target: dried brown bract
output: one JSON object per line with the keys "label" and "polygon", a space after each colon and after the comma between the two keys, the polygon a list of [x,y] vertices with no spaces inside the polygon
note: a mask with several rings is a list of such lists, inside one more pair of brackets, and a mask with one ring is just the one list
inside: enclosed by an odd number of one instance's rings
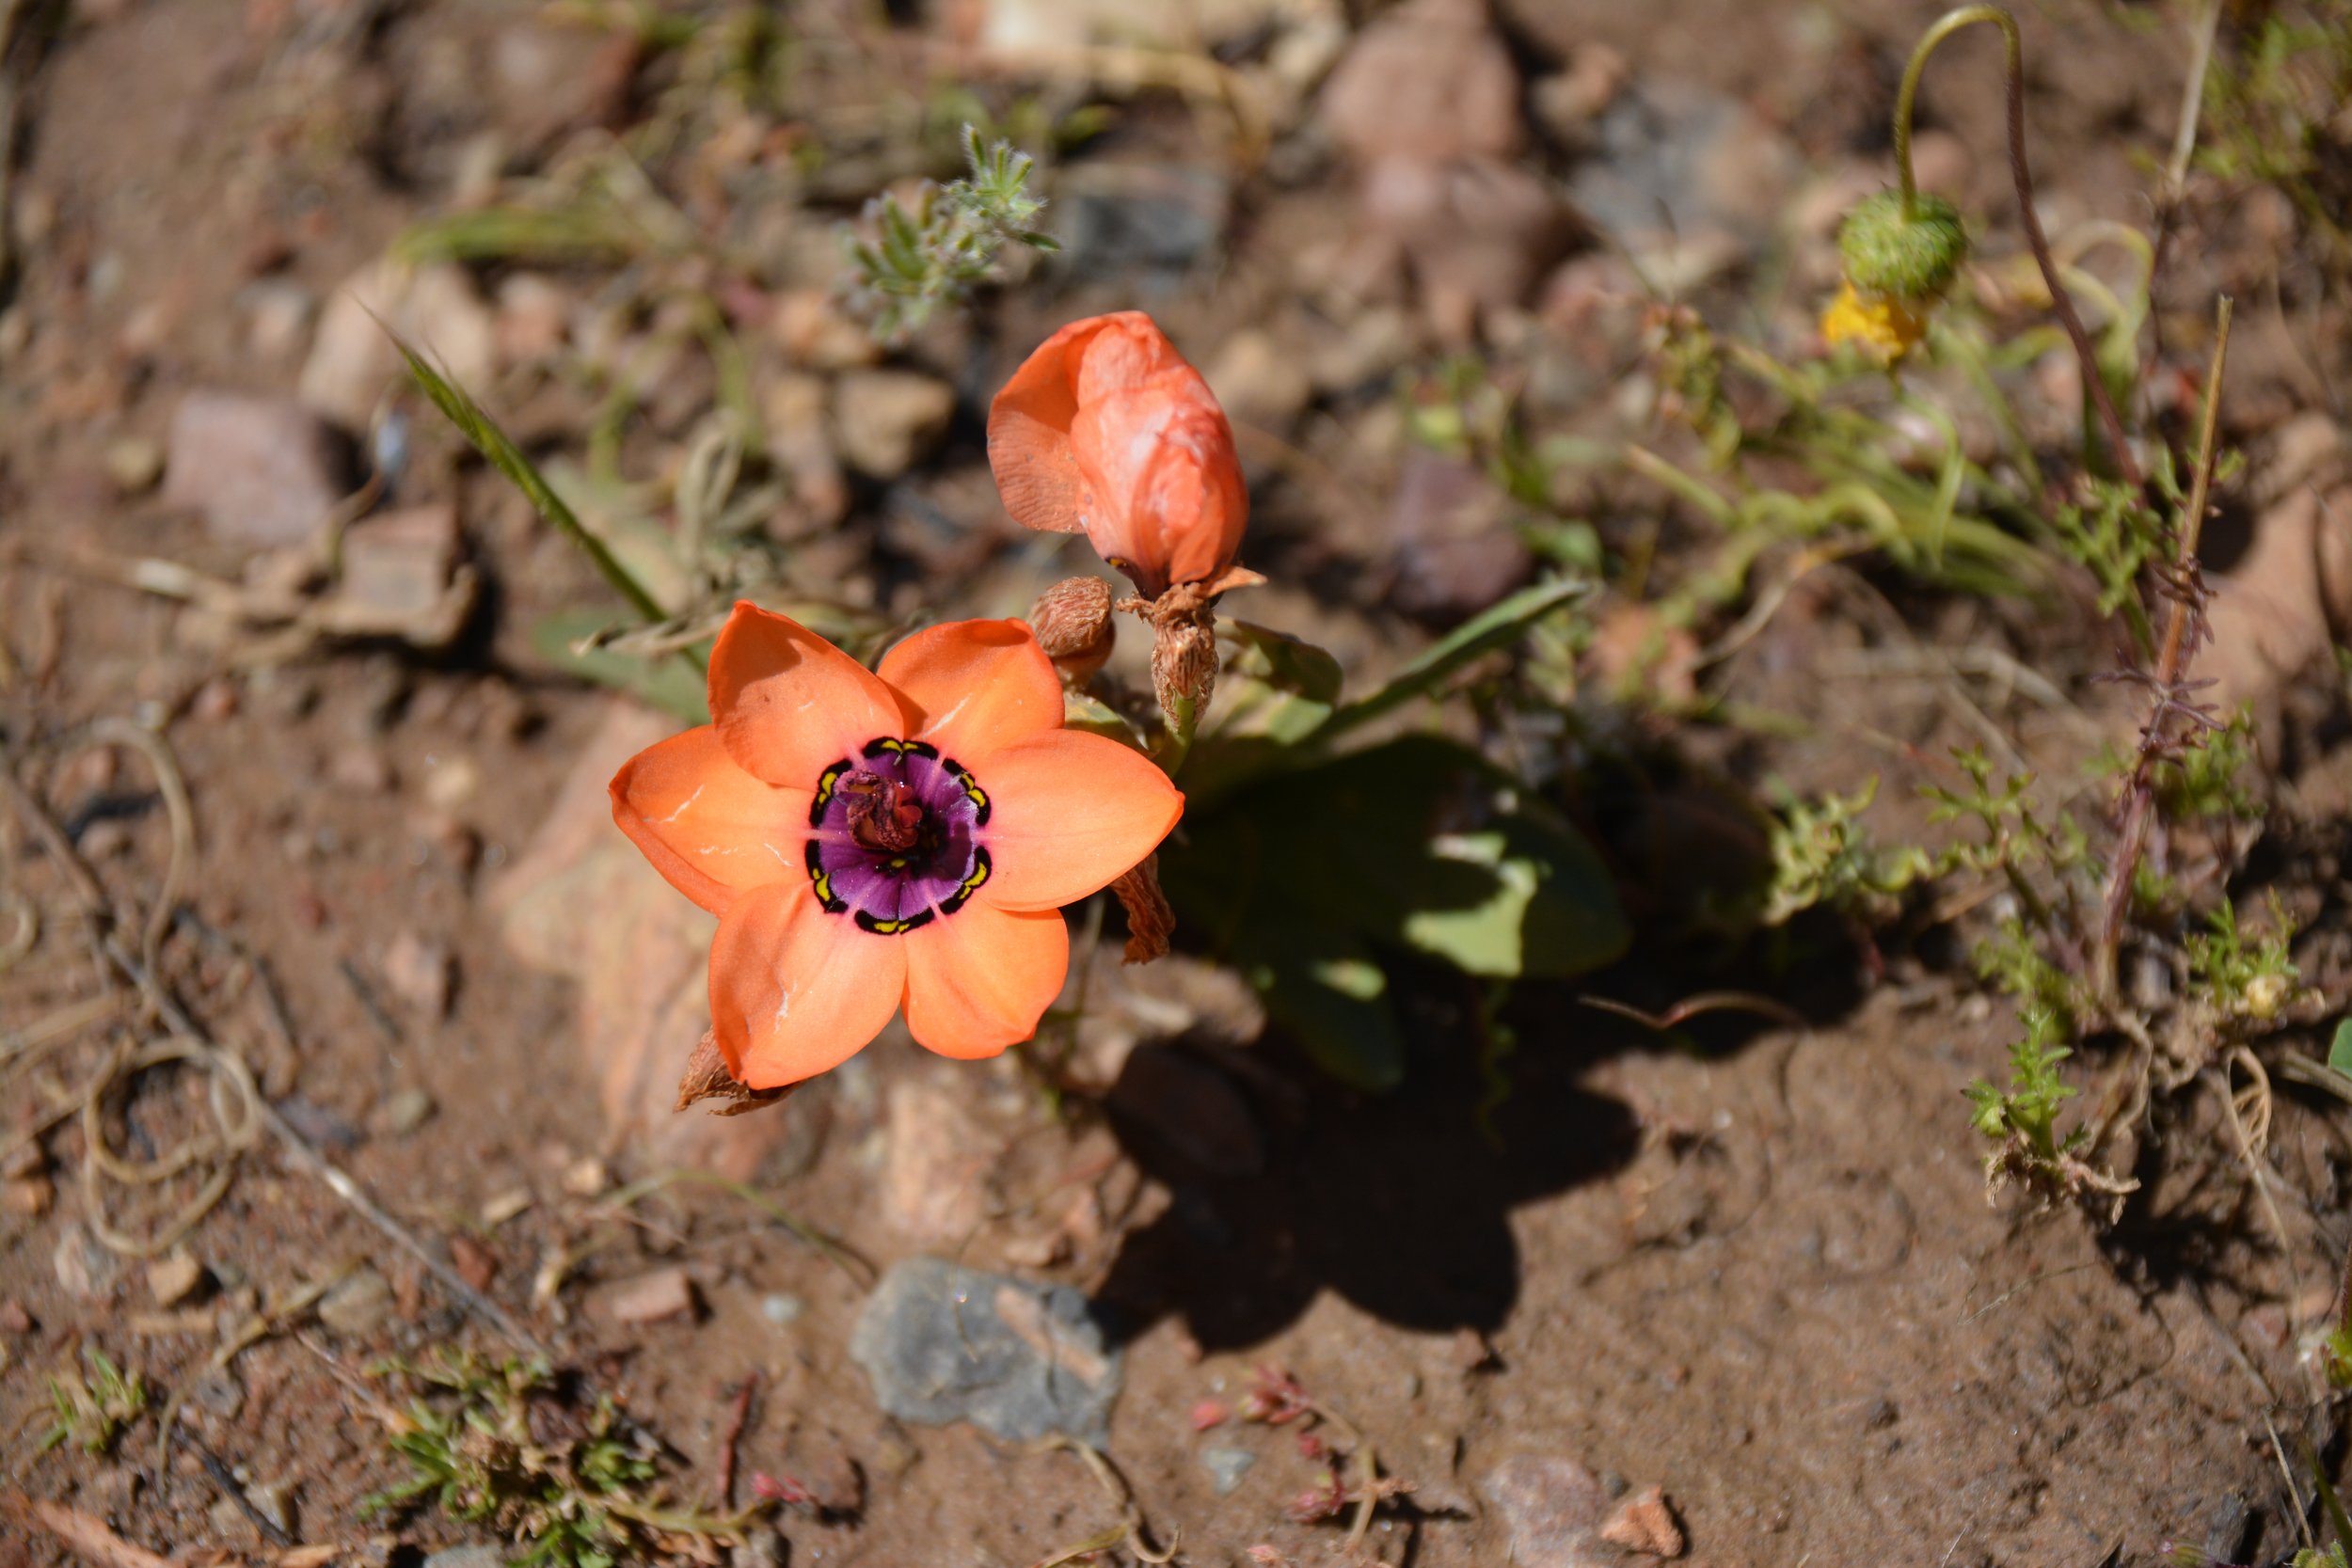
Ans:
{"label": "dried brown bract", "polygon": [[1048,587],[1036,600],[1028,617],[1040,643],[1069,687],[1081,688],[1106,663],[1115,643],[1114,599],[1111,584],[1096,577],[1073,577]]}

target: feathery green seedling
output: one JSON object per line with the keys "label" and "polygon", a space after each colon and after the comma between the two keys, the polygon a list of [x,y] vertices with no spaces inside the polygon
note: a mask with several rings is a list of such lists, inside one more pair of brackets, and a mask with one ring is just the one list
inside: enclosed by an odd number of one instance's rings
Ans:
{"label": "feathery green seedling", "polygon": [[976,127],[962,128],[967,174],[942,186],[925,182],[911,210],[887,192],[866,207],[866,218],[873,231],[870,238],[845,230],[842,242],[850,267],[850,300],[879,341],[900,342],[944,305],[964,301],[982,283],[994,277],[1006,247],[1017,244],[1040,251],[1056,251],[1057,243],[1033,227],[1046,203],[1028,192],[1036,160],[1003,141],[985,146]]}
{"label": "feathery green seedling", "polygon": [[123,1372],[100,1347],[85,1344],[80,1354],[89,1370],[87,1377],[70,1370],[48,1381],[55,1420],[39,1444],[43,1452],[71,1442],[87,1454],[99,1455],[111,1451],[123,1431],[145,1412],[150,1399],[142,1379],[135,1371]]}
{"label": "feathery green seedling", "polygon": [[410,1478],[365,1500],[363,1513],[396,1512],[430,1501],[455,1522],[490,1527],[525,1549],[512,1568],[611,1568],[617,1562],[657,1557],[661,1536],[683,1536],[736,1545],[763,1505],[727,1515],[672,1506],[661,1497],[661,1445],[625,1418],[607,1396],[580,1410],[543,1361],[509,1360],[493,1365],[469,1352],[445,1347],[423,1364],[395,1359],[370,1369],[373,1375],[401,1379],[415,1392],[388,1446],[410,1466]]}

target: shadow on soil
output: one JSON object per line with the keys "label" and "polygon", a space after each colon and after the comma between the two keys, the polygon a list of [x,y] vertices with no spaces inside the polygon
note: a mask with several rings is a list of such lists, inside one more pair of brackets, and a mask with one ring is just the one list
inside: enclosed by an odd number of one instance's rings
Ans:
{"label": "shadow on soil", "polygon": [[[1517,1305],[1523,1269],[1509,1220],[1512,1210],[1617,1172],[1637,1153],[1643,1132],[1631,1108],[1580,1083],[1596,1062],[1628,1050],[1686,1050],[1709,1056],[1738,1051],[1773,1025],[1767,1019],[1719,1013],[1665,1037],[1578,1003],[1579,995],[1614,996],[1654,1012],[1696,990],[1744,985],[1785,999],[1815,1023],[1840,1017],[1855,1001],[1853,952],[1833,941],[1799,972],[1675,974],[1623,965],[1578,987],[1526,988],[1506,1015],[1518,1043],[1492,1069],[1481,1064],[1473,1001],[1458,977],[1438,977],[1408,1000],[1412,1057],[1404,1087],[1384,1097],[1338,1090],[1286,1043],[1270,1038],[1264,1063],[1176,1040],[1137,1050],[1109,1100],[1110,1121],[1129,1153],[1173,1195],[1167,1212],[1127,1238],[1097,1301],[1131,1332],[1175,1312],[1207,1351],[1245,1348],[1288,1328],[1325,1287],[1384,1321],[1418,1332],[1496,1331]],[[1265,1130],[1253,1161],[1204,1157],[1199,1139],[1169,1136],[1170,1117],[1147,1110],[1176,1081],[1197,1087],[1206,1072],[1247,1099]]]}

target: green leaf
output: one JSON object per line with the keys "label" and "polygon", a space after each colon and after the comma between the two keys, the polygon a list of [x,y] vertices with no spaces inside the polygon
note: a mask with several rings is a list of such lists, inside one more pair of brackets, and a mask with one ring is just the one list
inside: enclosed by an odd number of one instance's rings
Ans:
{"label": "green leaf", "polygon": [[1363,1087],[1391,1082],[1402,1069],[1402,1046],[1385,999],[1382,952],[1416,951],[1481,976],[1560,978],[1585,972],[1620,955],[1629,935],[1602,862],[1574,831],[1531,806],[1511,803],[1510,780],[1474,752],[1442,737],[1417,736],[1254,783],[1187,816],[1183,839],[1163,858],[1163,882],[1184,920],[1259,984],[1270,1010],[1333,1075]]}
{"label": "green leaf", "polygon": [[1084,692],[1065,692],[1064,728],[1099,735],[1138,751],[1147,751],[1146,740],[1132,721],[1101,701]]}
{"label": "green leaf", "polygon": [[2328,1057],[2328,1067],[2338,1072],[2352,1078],[2352,1017],[2341,1022],[2333,1037]]}
{"label": "green leaf", "polygon": [[610,616],[593,610],[559,611],[540,618],[531,628],[530,642],[536,654],[575,676],[627,692],[692,726],[710,722],[705,678],[689,663],[673,657],[647,658],[603,649],[578,650],[577,643],[612,625]]}
{"label": "green leaf", "polygon": [[1509,643],[1532,625],[1590,593],[1592,584],[1579,579],[1565,578],[1531,586],[1515,594],[1460,626],[1417,657],[1380,689],[1337,709],[1313,736],[1315,743],[1327,745],[1339,736],[1418,697],[1433,693],[1463,667],[1490,651]]}
{"label": "green leaf", "polygon": [[618,594],[647,622],[660,622],[667,612],[582,523],[531,461],[457,384],[444,376],[397,335],[385,329],[422,390],[483,457],[517,487],[540,515],[580,548]]}
{"label": "green leaf", "polygon": [[1449,961],[1469,974],[1493,977],[1565,978],[1582,973],[1622,951],[1628,936],[1604,868],[1582,838],[1524,816],[1505,816],[1487,832],[1436,836],[1429,845],[1433,857],[1486,867],[1496,877],[1493,890],[1484,901],[1467,908],[1411,911],[1403,921],[1404,937],[1414,948]]}
{"label": "green leaf", "polygon": [[1388,978],[1366,946],[1335,933],[1296,930],[1269,934],[1248,976],[1263,996],[1270,1018],[1293,1033],[1317,1067],[1349,1086],[1375,1093],[1393,1088],[1403,1080],[1404,1043],[1386,996]]}
{"label": "green leaf", "polygon": [[1227,670],[1253,676],[1273,688],[1326,705],[1338,703],[1343,676],[1338,660],[1328,651],[1286,633],[1241,620],[1222,618],[1217,623],[1217,632],[1238,645],[1242,652],[1228,663]]}

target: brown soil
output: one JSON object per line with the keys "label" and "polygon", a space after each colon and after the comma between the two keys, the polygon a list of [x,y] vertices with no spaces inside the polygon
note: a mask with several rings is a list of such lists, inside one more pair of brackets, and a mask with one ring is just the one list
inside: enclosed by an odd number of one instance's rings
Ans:
{"label": "brown soil", "polygon": [[[2298,1336],[2325,1313],[2344,1212],[2342,1106],[2282,1100],[2271,1146],[2309,1212],[2285,1197],[2288,1246],[2232,1164],[2213,1097],[2190,1095],[2120,1230],[1987,1198],[1961,1088],[2001,1069],[2010,1024],[1944,955],[1899,955],[1885,978],[1827,921],[1734,973],[1647,950],[1584,989],[1658,1008],[1699,989],[1767,990],[1810,1026],[1710,1019],[1667,1039],[1547,989],[1515,998],[1508,1096],[1485,1124],[1475,991],[1438,974],[1414,989],[1410,1088],[1383,1099],[1337,1092],[1279,1038],[1199,1058],[1240,1095],[1266,1153],[1250,1174],[1209,1174],[1128,1117],[1073,1101],[1058,1121],[1012,1061],[955,1072],[977,1122],[985,1204],[960,1242],[914,1242],[886,1217],[892,1086],[941,1071],[894,1029],[855,1068],[772,1110],[800,1129],[756,1179],[762,1191],[879,1264],[922,1249],[1083,1287],[1115,1315],[1130,1355],[1108,1448],[1159,1539],[1182,1527],[1182,1561],[1222,1565],[1259,1543],[1319,1562],[1345,1528],[1286,1517],[1315,1473],[1288,1429],[1192,1424],[1202,1400],[1237,1400],[1259,1364],[1279,1365],[1361,1428],[1411,1493],[1369,1536],[1383,1561],[1429,1568],[1509,1561],[1509,1531],[1480,1482],[1515,1456],[1564,1457],[1668,1497],[1698,1563],[2150,1563],[2174,1539],[2241,1554],[2291,1548],[2280,1458],[2307,1491]],[[23,670],[0,697],[0,736],[119,896],[144,901],[169,860],[167,823],[135,756],[51,766],[57,738],[107,716],[159,720],[192,791],[199,852],[167,970],[300,1128],[425,1246],[487,1271],[485,1292],[674,1449],[682,1495],[708,1494],[740,1380],[759,1378],[740,1472],[859,1475],[857,1507],[782,1520],[792,1564],[1035,1563],[1117,1517],[1078,1459],[884,1418],[847,1350],[859,1282],[724,1194],[672,1189],[616,1226],[566,1181],[593,1155],[626,1181],[648,1164],[609,1143],[594,1065],[580,1059],[574,988],[511,958],[490,897],[614,701],[551,671],[526,641],[541,611],[600,600],[589,573],[421,416],[410,500],[454,498],[494,596],[476,634],[445,656],[344,645],[252,668],[169,601],[92,579],[90,560],[158,557],[236,577],[246,551],[107,476],[110,445],[163,436],[190,387],[287,392],[300,362],[257,357],[240,294],[263,276],[326,297],[438,198],[469,136],[499,127],[517,148],[552,108],[501,101],[481,62],[534,8],[437,0],[389,6],[112,0],[75,8],[31,74],[19,193],[42,206],[15,299],[30,339],[0,358],[0,638]],[[501,1335],[267,1140],[186,1242],[211,1279],[187,1304],[156,1307],[139,1263],[87,1251],[82,1132],[71,1118],[35,1142],[54,1199],[0,1213],[0,1298],[34,1325],[0,1338],[5,1488],[66,1502],[158,1551],[274,1560],[190,1443],[157,1475],[151,1412],[111,1458],[40,1452],[53,1375],[92,1342],[172,1396],[195,1391],[225,1322],[353,1259],[385,1274],[393,1307],[372,1333],[343,1338],[302,1320],[235,1358],[236,1412],[196,1418],[203,1447],[249,1493],[285,1496],[294,1540],[348,1546],[353,1562],[475,1538],[430,1512],[363,1520],[358,1501],[398,1479],[359,1375],[373,1358],[453,1340],[502,1354]],[[1806,737],[1727,746],[1688,813],[1610,846],[1637,911],[1673,905],[1712,789],[1843,788],[1883,771],[1888,838],[1918,820],[1909,795],[1971,731],[1931,684],[1822,674],[1857,617],[1830,601],[1796,608],[1746,655],[1736,695],[1808,722]],[[2161,147],[2178,90],[2170,54],[2089,14],[2041,22],[2042,178],[2070,210],[2134,217],[2139,179],[2116,149]],[[1789,19],[1737,5],[1539,5],[1502,8],[1527,57],[1603,38],[1631,64],[1749,97],[1821,157],[1869,133],[1809,127]],[[1333,205],[1341,173],[1244,191],[1224,289],[1205,271],[1152,307],[1208,343],[1278,290],[1287,240]],[[60,867],[18,827],[1,862],[49,916],[36,954],[0,982],[0,1032],[24,1030],[94,990],[96,971]],[[1364,603],[1322,498],[1279,484],[1261,518],[1271,554],[1322,591],[1359,671],[1420,633]],[[1920,638],[2037,647],[2069,678],[2102,662],[2095,632],[2034,628],[2020,612],[1898,599]],[[849,534],[942,610],[964,567],[906,548],[908,493],[859,490]],[[200,1078],[145,1073],[106,1117],[127,1153],[151,1152],[206,1126]],[[983,316],[975,385],[991,387],[1041,324],[1121,299],[1101,285],[1073,297],[1013,296]],[[8,1073],[0,1105],[12,1142],[105,1059],[95,1035]],[[384,959],[405,932],[456,955],[451,1012],[436,1022],[388,993]],[[634,1327],[599,1310],[604,1288],[674,1262],[689,1271],[701,1311]],[[952,520],[988,508],[967,416],[910,487]],[[1883,77],[1929,6],[1883,5],[1841,37]],[[0,1523],[0,1565],[72,1561],[52,1536]],[[1203,154],[1184,117],[1159,105],[1120,133]],[[2327,888],[2335,851],[2314,828],[2281,886]],[[1246,1447],[1258,1462],[1220,1497],[1200,1451]],[[1041,1249],[1074,1183],[1104,1217]],[[119,1225],[152,1225],[170,1201],[106,1187]],[[588,412],[555,398],[535,409],[542,435],[576,440]],[[1947,124],[1987,148],[1996,123],[1953,90]],[[593,1241],[551,1302],[532,1292],[548,1258]],[[2055,44],[2062,25],[2105,40],[2098,71]],[[436,1109],[400,1132],[385,1108],[419,1089]],[[91,1294],[72,1294],[60,1249],[101,1268]],[[2129,52],[2151,87],[2092,91]],[[1985,151],[1970,193],[1994,206],[2001,168]],[[2090,749],[2072,732],[2034,736],[2056,756]],[[356,752],[389,765],[377,788],[348,764]],[[2081,696],[2111,732],[2122,697]],[[281,1036],[255,974],[283,995]]]}

